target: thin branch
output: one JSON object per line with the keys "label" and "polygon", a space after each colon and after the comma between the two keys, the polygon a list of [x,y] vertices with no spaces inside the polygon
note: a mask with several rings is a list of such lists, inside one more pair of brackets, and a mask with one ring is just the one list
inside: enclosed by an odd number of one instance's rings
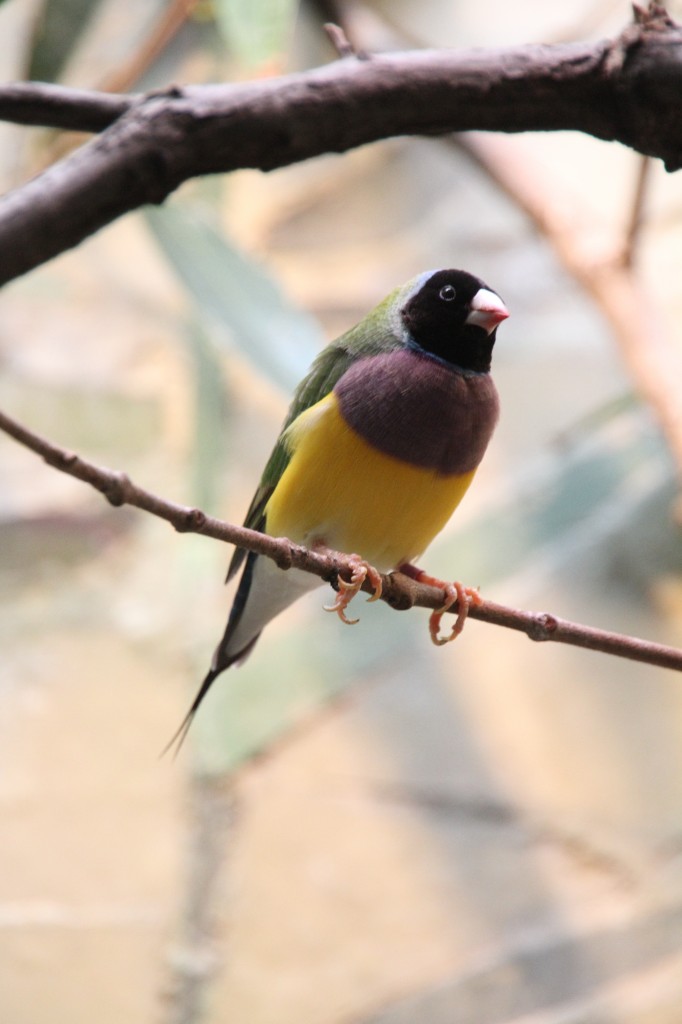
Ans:
{"label": "thin branch", "polygon": [[68,111],[62,110],[54,89],[11,86],[0,88],[0,117],[39,122],[67,127],[96,129],[112,124],[104,133],[4,198],[0,204],[0,284],[5,283],[75,245],[116,218],[147,203],[162,203],[181,183],[195,176],[252,167],[268,171],[328,152],[342,152],[372,141],[405,134],[435,135],[479,129],[505,132],[579,130],[605,140],[617,140],[643,153],[662,158],[671,171],[682,166],[682,30],[653,6],[651,17],[638,20],[615,39],[602,42],[462,51],[431,50],[377,55],[367,60],[351,58],[307,72],[235,85],[191,86],[137,98],[83,95],[83,117],[79,121],[77,96],[68,91]]}
{"label": "thin branch", "polygon": [[34,82],[19,82],[0,85],[0,120],[21,124],[74,130],[84,132],[100,132],[109,127],[142,99],[141,95],[117,95],[48,83]]}
{"label": "thin branch", "polygon": [[[96,465],[38,435],[0,411],[0,429],[18,442],[42,457],[49,465],[94,487],[114,506],[130,505],[164,519],[180,532],[191,532],[233,544],[273,559],[281,569],[297,568],[311,573],[336,586],[339,576],[349,579],[353,569],[346,554],[324,555],[311,551],[284,538],[275,538],[210,516],[200,510],[168,501],[138,486],[124,473]],[[561,619],[551,614],[522,611],[485,600],[479,605],[472,605],[469,612],[471,618],[525,633],[531,640],[559,642],[682,672],[682,650],[637,638],[598,629]],[[383,600],[396,610],[405,610],[415,606],[433,609],[442,606],[443,596],[441,589],[418,583],[399,572],[383,576]],[[373,586],[367,581],[363,589],[371,592]]]}
{"label": "thin branch", "polygon": [[645,202],[651,177],[651,161],[650,157],[642,156],[639,161],[637,177],[630,216],[625,233],[625,237],[621,259],[624,266],[630,270],[633,269],[637,253],[637,249],[645,221]]}
{"label": "thin branch", "polygon": [[356,57],[361,60],[369,60],[369,55],[365,53],[360,53],[349,40],[344,28],[334,22],[326,22],[323,27],[329,38],[329,40],[339,56],[342,60],[346,57]]}
{"label": "thin branch", "polygon": [[343,59],[349,57],[358,56],[353,46],[350,42],[343,28],[339,25],[333,22],[326,22],[323,27],[327,35],[339,58]]}

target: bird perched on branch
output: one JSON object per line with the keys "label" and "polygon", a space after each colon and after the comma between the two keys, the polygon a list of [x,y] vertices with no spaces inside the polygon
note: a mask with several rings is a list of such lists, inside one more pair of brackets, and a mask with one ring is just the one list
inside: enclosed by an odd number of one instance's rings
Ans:
{"label": "bird perched on branch", "polygon": [[[380,571],[396,569],[444,589],[444,605],[429,621],[433,641],[439,644],[455,637],[477,592],[434,579],[412,565],[451,516],[469,486],[490,439],[498,417],[498,396],[489,372],[497,327],[509,314],[500,297],[475,276],[460,270],[447,269],[425,272],[394,291],[356,325],[322,351],[299,386],[246,517],[245,526],[313,548],[353,552],[351,581],[339,580],[339,591],[331,607],[345,622],[348,603],[368,577],[375,589],[371,601],[380,596]],[[303,594],[323,582],[316,576],[296,569],[281,571],[270,558],[236,549],[226,579],[243,570],[228,622],[207,674],[177,735],[182,740],[212,682],[227,668],[246,660],[266,624]],[[457,600],[459,615],[451,637],[438,636],[441,614]]]}

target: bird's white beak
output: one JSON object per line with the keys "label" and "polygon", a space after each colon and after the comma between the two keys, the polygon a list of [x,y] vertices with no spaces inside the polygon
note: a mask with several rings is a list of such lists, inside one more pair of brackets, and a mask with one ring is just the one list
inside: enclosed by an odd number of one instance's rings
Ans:
{"label": "bird's white beak", "polygon": [[509,312],[498,295],[488,289],[480,288],[470,303],[470,312],[466,319],[465,323],[482,327],[489,335],[498,324],[509,316]]}

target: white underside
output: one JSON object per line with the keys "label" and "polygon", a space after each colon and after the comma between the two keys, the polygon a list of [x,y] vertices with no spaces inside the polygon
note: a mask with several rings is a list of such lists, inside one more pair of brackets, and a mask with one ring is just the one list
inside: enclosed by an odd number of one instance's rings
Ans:
{"label": "white underside", "polygon": [[240,621],[229,643],[229,651],[236,653],[245,648],[262,630],[276,616],[306,593],[322,585],[323,581],[315,575],[295,569],[283,571],[269,558],[259,557],[255,564],[250,592]]}

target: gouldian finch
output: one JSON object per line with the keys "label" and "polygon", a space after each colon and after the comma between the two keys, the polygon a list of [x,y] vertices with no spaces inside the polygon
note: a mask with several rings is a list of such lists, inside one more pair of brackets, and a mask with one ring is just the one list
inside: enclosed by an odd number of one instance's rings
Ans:
{"label": "gouldian finch", "polygon": [[[425,272],[395,290],[356,325],[323,350],[299,385],[244,522],[248,527],[310,547],[355,553],[352,582],[342,586],[332,608],[345,620],[346,605],[368,574],[379,594],[379,571],[400,570],[435,583],[412,564],[447,522],[469,486],[489,442],[498,418],[498,395],[489,371],[497,327],[509,314],[500,297],[477,277],[461,270],[448,269]],[[323,582],[316,576],[296,569],[281,571],[271,559],[237,548],[228,569],[228,581],[244,566],[228,622],[207,674],[179,732],[182,737],[212,683],[226,668],[246,660],[267,623],[302,595]],[[445,588],[445,607],[467,595],[458,583],[454,591]],[[437,615],[431,631],[437,643]]]}

